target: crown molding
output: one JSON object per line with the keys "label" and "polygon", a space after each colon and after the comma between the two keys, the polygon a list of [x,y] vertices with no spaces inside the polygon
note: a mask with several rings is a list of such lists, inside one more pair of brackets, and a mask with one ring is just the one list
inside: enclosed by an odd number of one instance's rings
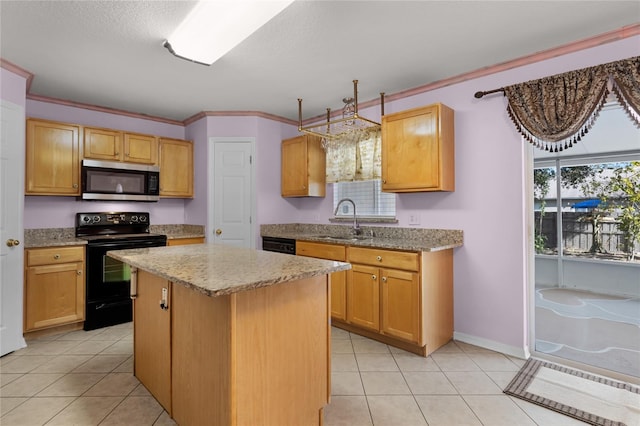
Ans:
{"label": "crown molding", "polygon": [[[640,35],[640,22],[595,36],[569,43],[564,45],[493,65],[410,89],[385,96],[385,102],[397,100],[478,78],[531,64],[631,37]],[[10,62],[0,58],[0,67],[25,77],[27,81],[27,99],[87,109],[102,112],[184,126],[208,116],[254,116],[297,126],[298,121],[268,113],[257,111],[203,111],[181,121],[127,111],[43,96],[29,94],[33,74]],[[366,108],[381,104],[379,98],[359,103],[359,108]],[[303,120],[303,125],[311,124],[326,119],[325,114]]]}

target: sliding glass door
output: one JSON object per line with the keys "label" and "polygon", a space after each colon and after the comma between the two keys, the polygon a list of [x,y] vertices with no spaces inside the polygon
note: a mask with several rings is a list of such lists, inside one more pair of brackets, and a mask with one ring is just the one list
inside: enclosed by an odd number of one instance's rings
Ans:
{"label": "sliding glass door", "polygon": [[584,138],[581,146],[558,153],[537,153],[534,161],[535,281],[534,295],[535,352],[630,376],[640,377],[640,245],[640,136],[640,132],[633,127],[620,109],[613,107],[604,111],[594,127],[594,135]]}

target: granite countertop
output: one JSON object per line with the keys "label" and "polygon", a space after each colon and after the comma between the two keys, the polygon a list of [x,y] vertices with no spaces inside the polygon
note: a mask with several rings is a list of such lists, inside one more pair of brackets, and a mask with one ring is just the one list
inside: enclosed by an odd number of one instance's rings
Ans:
{"label": "granite countertop", "polygon": [[401,250],[408,251],[438,251],[463,246],[463,232],[459,230],[391,227],[373,227],[361,226],[362,234],[356,237],[351,236],[351,226],[338,225],[291,224],[283,224],[279,225],[261,225],[260,230],[261,236],[294,239],[298,241],[310,241],[353,246]]}
{"label": "granite countertop", "polygon": [[205,244],[201,245],[192,245],[109,251],[106,255],[171,281],[194,289],[209,296],[219,296],[233,293],[350,269],[351,265],[347,263],[303,257],[216,244]]}
{"label": "granite countertop", "polygon": [[166,235],[168,239],[193,238],[204,238],[205,236],[204,226],[200,225],[192,225],[185,224],[181,225],[150,225],[150,233]]}
{"label": "granite countertop", "polygon": [[86,245],[87,241],[75,237],[75,228],[45,228],[41,229],[24,229],[24,248],[37,248],[50,247],[65,246]]}
{"label": "granite countertop", "polygon": [[[65,246],[80,245],[87,245],[87,240],[75,238],[75,228],[51,228],[29,229],[24,229],[24,248],[35,248]],[[150,233],[166,235],[167,239],[196,238],[205,237],[204,226],[198,225],[192,225],[181,224],[177,225],[149,225]]]}

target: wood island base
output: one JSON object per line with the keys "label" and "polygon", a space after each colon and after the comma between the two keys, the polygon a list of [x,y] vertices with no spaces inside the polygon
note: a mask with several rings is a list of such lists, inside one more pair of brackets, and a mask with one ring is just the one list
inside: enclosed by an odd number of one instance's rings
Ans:
{"label": "wood island base", "polygon": [[[176,284],[140,269],[136,274],[136,297],[134,303],[134,373],[179,425],[301,425],[322,425],[322,409],[330,401],[330,375],[329,275],[322,275],[216,297],[211,297],[189,287]],[[162,296],[164,288],[167,295],[165,300]]]}

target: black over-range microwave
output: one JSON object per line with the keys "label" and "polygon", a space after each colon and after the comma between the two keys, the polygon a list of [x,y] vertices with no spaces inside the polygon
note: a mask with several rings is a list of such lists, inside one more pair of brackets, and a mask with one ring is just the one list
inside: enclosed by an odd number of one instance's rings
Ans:
{"label": "black over-range microwave", "polygon": [[114,200],[155,202],[159,200],[159,167],[157,166],[107,161],[88,160],[84,159],[82,163],[82,199],[89,200]]}

